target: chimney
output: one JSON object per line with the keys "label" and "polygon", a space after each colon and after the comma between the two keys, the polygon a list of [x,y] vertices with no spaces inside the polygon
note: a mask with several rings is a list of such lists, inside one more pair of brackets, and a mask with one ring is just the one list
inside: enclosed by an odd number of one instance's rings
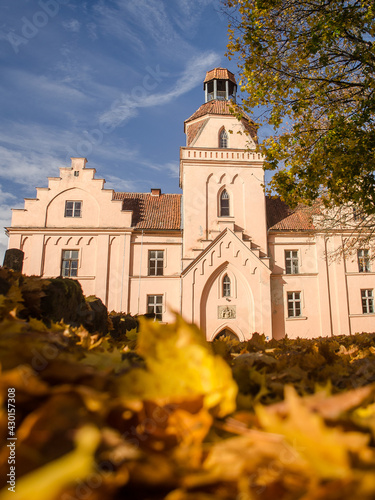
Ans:
{"label": "chimney", "polygon": [[161,189],[159,188],[151,188],[151,195],[154,196],[160,197],[161,193]]}

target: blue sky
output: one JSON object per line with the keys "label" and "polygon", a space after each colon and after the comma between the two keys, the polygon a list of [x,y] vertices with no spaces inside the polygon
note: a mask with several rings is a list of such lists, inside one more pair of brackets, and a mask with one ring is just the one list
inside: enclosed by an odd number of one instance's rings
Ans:
{"label": "blue sky", "polygon": [[[225,66],[236,73],[236,62],[226,60],[227,20],[221,12],[220,0],[3,0],[1,4],[0,41],[1,86],[0,157],[0,227],[10,225],[11,209],[23,207],[23,197],[35,197],[35,186],[47,186],[47,176],[57,176],[60,166],[70,166],[70,156],[86,156],[89,166],[97,169],[97,177],[106,179],[106,187],[122,191],[148,192],[151,187],[161,187],[164,192],[178,192],[179,147],[185,145],[183,123],[204,101],[202,82],[207,71],[217,66]],[[0,265],[8,239],[0,232]]]}

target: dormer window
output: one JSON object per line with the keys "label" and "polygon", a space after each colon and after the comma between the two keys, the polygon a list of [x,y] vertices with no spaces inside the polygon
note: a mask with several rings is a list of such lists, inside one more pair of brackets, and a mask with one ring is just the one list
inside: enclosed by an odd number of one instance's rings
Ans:
{"label": "dormer window", "polygon": [[228,192],[224,189],[221,194],[220,197],[220,216],[229,216],[230,214],[230,204],[229,206],[230,201]]}
{"label": "dormer window", "polygon": [[222,148],[227,148],[228,146],[228,136],[226,131],[224,130],[226,129],[222,129],[219,136],[219,147]]}

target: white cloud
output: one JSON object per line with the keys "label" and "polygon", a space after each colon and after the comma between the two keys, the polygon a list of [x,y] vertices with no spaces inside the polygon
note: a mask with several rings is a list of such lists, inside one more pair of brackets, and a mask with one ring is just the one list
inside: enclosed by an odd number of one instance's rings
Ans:
{"label": "white cloud", "polygon": [[98,39],[97,30],[97,25],[94,23],[88,23],[86,26],[89,38],[93,41],[97,40]]}
{"label": "white cloud", "polygon": [[138,114],[137,109],[163,105],[168,103],[191,90],[197,85],[201,83],[204,75],[208,68],[214,67],[220,60],[220,56],[216,53],[211,52],[201,54],[190,59],[183,73],[176,83],[173,88],[168,91],[161,93],[150,94],[143,88],[143,98],[131,94],[123,94],[120,99],[116,100],[111,109],[101,115],[99,121],[102,123],[110,124],[116,127],[134,117]]}
{"label": "white cloud", "polygon": [[134,30],[130,28],[126,21],[127,18],[116,10],[109,7],[104,2],[100,2],[93,7],[97,15],[97,23],[104,31],[121,40],[125,40],[131,43],[132,47],[139,52],[144,52],[146,48],[141,38],[135,34]]}
{"label": "white cloud", "polygon": [[81,23],[76,19],[72,19],[68,21],[64,21],[62,24],[65,30],[77,33],[80,31]]}
{"label": "white cloud", "polygon": [[112,189],[118,192],[135,192],[137,188],[136,187],[136,183],[132,181],[122,179],[118,177],[111,175],[107,175],[105,179],[106,181],[105,185],[105,189]]}
{"label": "white cloud", "polygon": [[27,94],[32,94],[35,98],[41,96],[44,101],[48,99],[49,101],[53,99],[55,101],[56,105],[61,104],[61,100],[65,100],[70,103],[72,101],[87,101],[89,98],[84,93],[68,84],[59,80],[39,74],[36,74],[29,71],[19,70],[8,70],[8,78],[13,81],[13,85],[21,91],[24,89]]}
{"label": "white cloud", "polygon": [[164,173],[165,174],[172,178],[179,178],[179,163],[174,161],[163,164],[159,164],[152,162],[149,160],[141,159],[137,159],[136,163],[148,169]]}

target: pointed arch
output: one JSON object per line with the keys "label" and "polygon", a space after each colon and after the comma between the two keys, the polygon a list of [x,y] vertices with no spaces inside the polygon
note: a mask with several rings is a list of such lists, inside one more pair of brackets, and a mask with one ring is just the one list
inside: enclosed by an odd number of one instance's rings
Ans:
{"label": "pointed arch", "polygon": [[223,338],[227,337],[231,340],[233,340],[240,341],[240,340],[237,334],[233,332],[231,328],[225,327],[227,328],[224,328],[218,333],[216,335],[213,339],[214,340],[219,340]]}
{"label": "pointed arch", "polygon": [[226,216],[230,216],[230,197],[228,191],[224,188],[221,192],[219,198],[219,216],[223,217]]}
{"label": "pointed arch", "polygon": [[224,127],[222,127],[219,132],[219,148],[228,148],[228,135]]}
{"label": "pointed arch", "polygon": [[[221,270],[218,276],[218,280],[217,297],[219,299],[226,297],[237,298],[237,285],[238,285],[237,281],[236,274],[233,270],[232,266],[226,260],[226,265],[223,267],[221,267]],[[226,276],[229,280],[230,284],[230,295],[225,297],[224,292],[224,280]]]}
{"label": "pointed arch", "polygon": [[234,340],[240,340],[238,341],[242,342],[246,340],[245,336],[243,332],[238,326],[239,325],[233,325],[223,324],[217,328],[214,332],[208,339],[208,341],[213,341],[218,338],[222,336],[229,336],[229,337],[234,339],[233,335],[237,338]]}

